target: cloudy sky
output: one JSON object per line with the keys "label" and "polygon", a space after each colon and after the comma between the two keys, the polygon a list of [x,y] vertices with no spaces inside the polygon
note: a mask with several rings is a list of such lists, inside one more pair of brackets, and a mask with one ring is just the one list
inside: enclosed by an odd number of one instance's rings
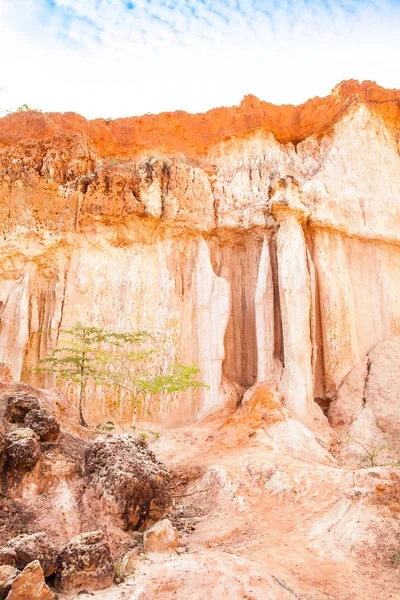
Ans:
{"label": "cloudy sky", "polygon": [[76,111],[87,117],[116,117],[181,109],[198,113],[216,106],[238,104],[244,95],[250,93],[274,103],[301,103],[310,97],[326,95],[342,79],[374,80],[385,87],[400,88],[400,0],[168,0],[156,2],[151,0],[0,0],[0,109],[14,109],[24,103],[48,111]]}

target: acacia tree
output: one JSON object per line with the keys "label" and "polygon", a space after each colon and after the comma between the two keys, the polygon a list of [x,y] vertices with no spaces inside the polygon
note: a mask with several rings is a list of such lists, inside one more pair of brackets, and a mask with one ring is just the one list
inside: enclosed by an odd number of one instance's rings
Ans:
{"label": "acacia tree", "polygon": [[81,425],[87,427],[83,409],[85,401],[87,383],[90,381],[95,385],[105,384],[126,391],[134,407],[133,428],[136,428],[137,408],[139,400],[147,395],[151,396],[164,393],[182,392],[190,388],[209,387],[195,378],[199,371],[197,366],[168,360],[163,351],[162,336],[141,330],[134,332],[118,333],[95,327],[89,327],[78,323],[70,330],[61,330],[57,348],[53,349],[50,356],[40,361],[40,365],[36,371],[55,375],[57,383],[63,380],[77,385],[79,392],[79,417]]}
{"label": "acacia tree", "polygon": [[86,428],[87,424],[84,417],[83,410],[87,383],[90,379],[97,384],[103,372],[107,359],[107,355],[104,350],[105,345],[117,346],[124,342],[125,334],[116,334],[112,332],[107,332],[100,328],[84,326],[78,322],[73,328],[59,331],[58,348],[53,349],[50,356],[40,361],[41,366],[35,369],[36,373],[43,372],[55,375],[57,383],[64,380],[77,385],[79,392],[79,400],[78,404],[80,424]]}

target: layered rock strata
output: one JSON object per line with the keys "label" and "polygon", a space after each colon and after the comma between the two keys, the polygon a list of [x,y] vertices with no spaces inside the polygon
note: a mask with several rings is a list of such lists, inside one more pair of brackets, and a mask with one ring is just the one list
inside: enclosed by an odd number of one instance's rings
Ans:
{"label": "layered rock strata", "polygon": [[[400,92],[384,90],[373,83],[348,81],[338,86],[328,98],[314,99],[299,107],[276,107],[247,96],[239,107],[216,109],[203,115],[188,115],[182,112],[129,119],[87,121],[75,114],[14,114],[0,120],[0,282],[0,360],[10,365],[14,376],[44,387],[55,383],[30,371],[56,343],[58,331],[80,321],[119,330],[143,328],[165,332],[168,358],[197,363],[209,388],[147,403],[154,417],[166,423],[197,419],[225,402],[227,393],[265,381],[276,383],[293,415],[307,423],[315,412],[315,400],[329,402],[348,373],[378,343],[400,332],[400,155]],[[92,425],[111,420],[127,424],[132,419],[132,405],[114,396],[93,390],[85,410]]]}

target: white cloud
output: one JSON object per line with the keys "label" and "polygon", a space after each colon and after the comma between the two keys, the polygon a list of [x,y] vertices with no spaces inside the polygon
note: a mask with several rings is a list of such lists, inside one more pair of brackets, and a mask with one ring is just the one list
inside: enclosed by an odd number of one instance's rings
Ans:
{"label": "white cloud", "polygon": [[400,87],[400,75],[397,65],[400,48],[400,7],[398,3],[381,0],[206,0],[166,0],[159,2],[140,0],[131,3],[125,0],[18,0],[0,0],[0,50],[2,58],[0,69],[0,107],[16,107],[24,103],[50,111],[75,111],[90,117],[122,116],[179,109],[197,112],[216,106],[237,104],[245,94],[252,93],[265,100],[277,103],[298,103],[316,95],[326,95],[338,81],[349,78],[372,79],[387,87]]}

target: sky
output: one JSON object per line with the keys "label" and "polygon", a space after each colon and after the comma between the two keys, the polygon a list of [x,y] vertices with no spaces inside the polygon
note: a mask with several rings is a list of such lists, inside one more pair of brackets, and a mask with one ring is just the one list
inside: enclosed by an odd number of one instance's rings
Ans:
{"label": "sky", "polygon": [[157,2],[150,0],[0,0],[0,110],[14,110],[23,104],[46,111],[75,111],[89,118],[112,118],[177,110],[202,112],[214,107],[237,105],[246,94],[253,94],[261,99],[278,104],[299,104],[311,97],[327,95],[336,84],[345,79],[372,80],[385,87],[400,89],[400,0],[168,0]]}

